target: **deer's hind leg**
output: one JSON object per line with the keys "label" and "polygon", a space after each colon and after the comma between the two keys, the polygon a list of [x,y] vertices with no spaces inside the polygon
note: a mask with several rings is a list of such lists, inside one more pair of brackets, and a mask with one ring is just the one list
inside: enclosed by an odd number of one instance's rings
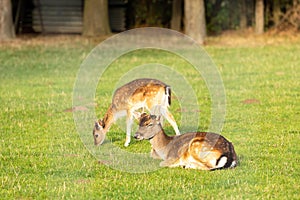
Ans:
{"label": "deer's hind leg", "polygon": [[176,135],[180,135],[180,131],[179,130],[176,122],[175,119],[171,113],[166,107],[162,106],[161,107],[160,111],[161,113],[167,120],[171,125],[175,131]]}
{"label": "deer's hind leg", "polygon": [[[217,150],[207,142],[205,138],[195,138],[190,142],[189,149],[189,153],[192,160],[194,160],[194,164],[195,168],[206,170],[210,170],[216,168],[217,168],[217,161],[221,156],[221,152]],[[225,157],[221,160],[220,165],[222,165],[227,162],[227,158]]]}

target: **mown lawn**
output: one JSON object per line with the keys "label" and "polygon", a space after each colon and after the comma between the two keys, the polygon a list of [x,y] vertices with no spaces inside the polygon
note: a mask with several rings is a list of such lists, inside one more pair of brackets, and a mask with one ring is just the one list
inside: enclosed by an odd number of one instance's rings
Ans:
{"label": "mown lawn", "polygon": [[[226,120],[221,134],[234,143],[239,159],[239,165],[234,169],[208,172],[204,171],[164,168],[147,173],[130,173],[113,169],[98,161],[84,146],[74,124],[72,109],[72,95],[74,83],[81,63],[97,43],[73,36],[69,38],[49,38],[50,42],[46,40],[33,39],[29,42],[22,38],[12,44],[8,43],[0,44],[0,182],[1,187],[0,194],[1,199],[163,199],[300,199],[299,171],[300,155],[299,143],[300,135],[300,83],[299,79],[300,75],[300,38],[292,42],[283,38],[280,43],[241,45],[215,45],[219,39],[211,39],[213,45],[208,44],[205,48],[220,71],[226,92]],[[132,65],[140,64],[144,62],[156,62],[175,67],[191,81],[191,85],[197,88],[197,97],[199,102],[200,130],[205,130],[210,122],[210,100],[208,92],[203,81],[191,71],[185,70],[187,64],[164,52],[144,51],[117,60],[104,76],[101,90],[97,90],[95,102],[98,118],[102,117],[103,112],[107,109],[116,80],[117,74],[121,74]],[[108,138],[117,146],[124,149],[125,134],[115,124],[108,134]],[[151,147],[147,142],[138,142],[133,140],[127,150],[131,152],[149,152]],[[181,114],[178,99],[174,98],[174,103],[170,109],[178,121]],[[171,132],[172,128],[166,124],[167,131]]]}

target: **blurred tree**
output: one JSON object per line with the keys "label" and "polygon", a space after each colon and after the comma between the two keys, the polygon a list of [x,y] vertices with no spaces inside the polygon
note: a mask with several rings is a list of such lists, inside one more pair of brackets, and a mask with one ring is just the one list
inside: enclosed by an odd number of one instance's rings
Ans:
{"label": "blurred tree", "polygon": [[171,25],[171,29],[178,31],[182,30],[181,29],[182,12],[182,0],[173,0],[172,5],[172,14]]}
{"label": "blurred tree", "polygon": [[240,19],[239,25],[240,29],[244,29],[247,28],[247,14],[246,9],[247,11],[246,1],[244,0],[240,0],[239,3],[240,18],[239,21]]}
{"label": "blurred tree", "polygon": [[192,0],[194,1],[189,0],[185,0],[184,3],[184,10],[185,24],[184,22],[185,34],[186,34],[191,37],[196,41],[201,44],[203,44],[206,37],[206,26],[205,13],[205,9],[204,0]]}
{"label": "blurred tree", "polygon": [[280,0],[274,0],[273,3],[273,21],[275,26],[277,26],[279,23],[281,15]]}
{"label": "blurred tree", "polygon": [[93,36],[106,35],[111,33],[109,22],[108,7],[108,0],[85,0],[84,2],[84,6],[83,27],[83,35],[86,36]]}
{"label": "blurred tree", "polygon": [[[234,29],[234,30],[240,27],[241,10],[240,1],[241,0],[206,0],[205,2],[206,8],[205,6],[206,12],[206,21],[207,29],[209,34],[218,34],[222,32],[224,30]],[[248,12],[244,12],[243,15],[245,15],[246,19],[246,23],[248,23],[247,18],[248,20]],[[251,7],[246,7],[245,11],[251,10]]]}
{"label": "blurred tree", "polygon": [[6,40],[11,39],[15,37],[15,32],[13,22],[12,13],[12,9],[11,0],[0,0],[0,40]]}
{"label": "blurred tree", "polygon": [[169,27],[170,25],[172,6],[172,1],[160,0],[128,0],[128,4],[127,17],[129,17],[126,22],[130,22],[129,27],[137,27],[152,26],[165,27]]}
{"label": "blurred tree", "polygon": [[[292,26],[295,30],[299,25],[299,17],[300,13],[298,8],[300,0],[183,0],[128,0],[127,21],[129,24],[128,28],[149,26],[170,27],[171,29],[178,30],[183,27],[186,33],[195,38],[200,37],[200,30],[202,31],[202,35],[206,36],[206,29],[209,34],[219,34],[226,30],[234,30],[247,28],[247,26],[251,26],[258,33],[262,33],[271,28],[281,29],[282,30]],[[206,7],[200,10],[200,2]],[[204,26],[206,28],[199,28],[199,26]]]}
{"label": "blurred tree", "polygon": [[255,33],[258,34],[262,34],[264,31],[264,0],[256,0],[255,7]]}
{"label": "blurred tree", "polygon": [[[279,31],[291,30],[295,31],[299,31],[300,29],[300,0],[281,0],[280,3],[280,10],[277,12],[280,12],[279,20],[276,24],[275,21],[275,15],[274,17],[274,21],[276,30]],[[282,3],[282,1],[284,2],[286,3]]]}

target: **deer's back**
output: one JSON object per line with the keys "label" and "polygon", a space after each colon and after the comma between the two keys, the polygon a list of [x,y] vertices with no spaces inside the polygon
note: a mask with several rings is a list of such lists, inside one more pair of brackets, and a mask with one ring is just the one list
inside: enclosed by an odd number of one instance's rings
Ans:
{"label": "deer's back", "polygon": [[128,109],[128,106],[131,106],[140,102],[144,102],[145,100],[152,99],[156,94],[161,95],[165,93],[165,88],[168,87],[166,84],[158,80],[154,79],[137,79],[126,84],[116,90],[113,97],[112,104],[113,109],[118,110],[123,110]]}

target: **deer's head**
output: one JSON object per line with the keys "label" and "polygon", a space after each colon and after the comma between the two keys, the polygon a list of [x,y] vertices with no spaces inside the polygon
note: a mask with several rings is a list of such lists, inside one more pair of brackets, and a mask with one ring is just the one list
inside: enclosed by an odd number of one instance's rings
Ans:
{"label": "deer's head", "polygon": [[154,116],[156,115],[151,115],[144,113],[143,113],[140,118],[139,127],[137,131],[134,136],[134,138],[138,140],[151,139],[158,133],[162,130],[162,128],[160,122],[160,117]]}
{"label": "deer's head", "polygon": [[96,145],[101,145],[103,142],[105,138],[106,132],[104,130],[104,124],[103,120],[99,120],[98,123],[96,120],[93,131],[94,143]]}

